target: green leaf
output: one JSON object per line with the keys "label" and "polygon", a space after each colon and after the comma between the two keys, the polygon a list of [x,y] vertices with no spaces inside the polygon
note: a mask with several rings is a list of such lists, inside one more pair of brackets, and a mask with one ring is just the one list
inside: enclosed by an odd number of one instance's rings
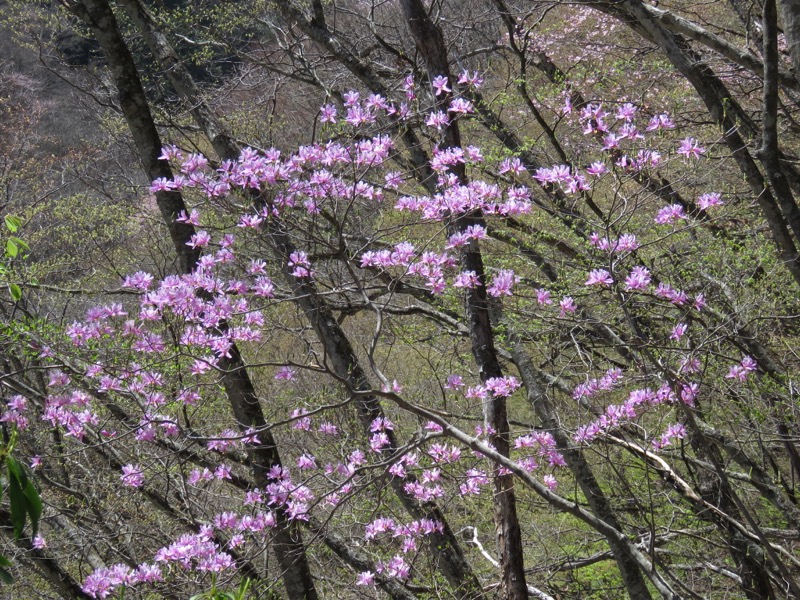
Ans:
{"label": "green leaf", "polygon": [[13,583],[13,578],[6,568],[2,567],[0,567],[0,580],[4,583],[9,584]]}
{"label": "green leaf", "polygon": [[30,248],[28,244],[23,240],[17,237],[13,236],[9,238],[9,240],[14,242],[14,243],[17,247],[26,251],[30,251]]}
{"label": "green leaf", "polygon": [[6,228],[12,233],[16,232],[22,224],[21,219],[15,216],[11,215],[6,215],[4,219]]}
{"label": "green leaf", "polygon": [[28,481],[27,475],[24,468],[20,462],[12,456],[8,456],[6,459],[6,463],[9,471],[9,474],[18,480],[21,489],[27,485]]}
{"label": "green leaf", "polygon": [[11,297],[14,302],[18,302],[22,297],[22,290],[18,285],[13,283],[8,284]]}
{"label": "green leaf", "polygon": [[6,255],[12,258],[16,257],[18,253],[18,247],[12,239],[8,239],[6,243]]}
{"label": "green leaf", "polygon": [[15,538],[20,538],[24,530],[27,513],[27,504],[23,489],[20,485],[19,481],[14,475],[9,478],[8,496],[10,501],[11,515],[11,519]]}
{"label": "green leaf", "polygon": [[31,481],[28,481],[23,491],[24,494],[27,501],[27,511],[31,519],[32,536],[36,535],[38,531],[38,527],[43,508],[41,497]]}

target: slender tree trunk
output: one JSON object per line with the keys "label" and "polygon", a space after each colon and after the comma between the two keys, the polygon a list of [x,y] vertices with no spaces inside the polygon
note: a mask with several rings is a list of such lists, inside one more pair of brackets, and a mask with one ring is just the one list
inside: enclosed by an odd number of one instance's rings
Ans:
{"label": "slender tree trunk", "polygon": [[[162,177],[172,179],[172,172],[167,162],[159,159],[162,146],[136,66],[120,32],[112,9],[107,0],[82,0],[68,3],[68,8],[91,28],[107,58],[118,93],[120,104],[147,174],[152,179]],[[237,422],[242,431],[252,426],[261,430],[262,445],[248,447],[253,470],[254,483],[262,489],[270,483],[267,473],[271,466],[281,463],[275,441],[268,429],[261,406],[238,349],[233,345],[229,357],[223,357],[220,362],[223,384]],[[276,529],[274,549],[282,570],[282,577],[288,596],[294,600],[318,600],[298,524],[289,520],[284,510],[279,508],[276,512]],[[187,208],[178,192],[159,192],[156,199],[164,220],[170,231],[175,249],[180,261],[181,273],[191,273],[199,257],[199,252],[186,245],[194,232],[192,225],[176,223],[175,217]]]}
{"label": "slender tree trunk", "polygon": [[[524,570],[524,558],[520,527],[517,514],[514,477],[495,464],[493,476],[496,531],[504,595],[508,600],[526,600],[528,593]],[[468,247],[460,252],[461,264],[464,271],[473,271],[483,284],[466,290],[466,309],[473,354],[483,381],[504,376],[498,359],[490,319],[484,265],[477,241],[473,240]],[[421,0],[401,0],[401,6],[417,50],[425,62],[428,76],[431,81],[438,76],[444,76],[454,85],[450,72],[447,51],[441,30],[430,18]],[[501,455],[509,456],[509,428],[506,397],[489,396],[484,402],[484,423],[489,432],[489,440]],[[463,232],[472,225],[486,226],[481,214],[460,214],[449,216],[448,234]],[[445,130],[444,147],[461,148],[460,130],[454,121]],[[452,94],[445,93],[437,104],[446,111]],[[455,170],[462,184],[466,183],[465,171],[461,168]]]}
{"label": "slender tree trunk", "polygon": [[[151,181],[160,178],[172,179],[172,173],[168,164],[160,159],[161,144],[133,58],[118,29],[114,15],[106,0],[78,0],[65,3],[69,10],[83,21],[92,31],[106,56],[118,94],[119,104],[130,130],[146,174]],[[180,272],[187,273],[192,270],[200,254],[199,250],[185,245],[195,231],[190,224],[176,222],[176,216],[186,208],[180,192],[161,191],[156,193],[156,200],[164,222],[168,229],[178,258]]]}
{"label": "slender tree trunk", "polygon": [[741,126],[751,127],[750,120],[736,104],[733,111],[744,116],[740,123],[735,122],[730,110],[726,108],[732,101],[732,97],[722,82],[706,67],[691,59],[681,47],[673,34],[669,32],[644,9],[641,0],[624,0],[620,4],[594,3],[598,8],[626,21],[654,41],[673,64],[693,86],[705,104],[711,116],[721,128],[723,137],[755,197],[770,228],[781,259],[796,281],[800,285],[800,256],[796,244],[800,239],[800,209],[792,196],[779,194],[778,202],[764,179],[739,132]]}
{"label": "slender tree trunk", "polygon": [[[544,429],[553,435],[557,445],[594,514],[616,530],[623,530],[606,496],[587,461],[580,450],[572,447],[571,441],[559,423],[554,407],[537,379],[532,361],[519,340],[512,339],[512,358],[519,371],[527,391],[528,400],[541,422]],[[614,536],[607,536],[608,542],[628,593],[633,600],[652,598],[636,560],[629,550],[628,546],[620,543]]]}

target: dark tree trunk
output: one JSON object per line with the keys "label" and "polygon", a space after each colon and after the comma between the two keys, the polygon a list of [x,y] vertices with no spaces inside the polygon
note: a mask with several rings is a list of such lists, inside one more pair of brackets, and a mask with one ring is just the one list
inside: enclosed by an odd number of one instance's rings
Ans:
{"label": "dark tree trunk", "polygon": [[[118,91],[120,104],[147,174],[152,179],[161,177],[172,179],[173,175],[167,162],[159,159],[162,146],[136,66],[120,32],[111,6],[104,0],[82,0],[68,4],[71,11],[88,25],[97,38],[109,64]],[[223,384],[237,422],[242,430],[253,427],[264,431],[260,434],[263,444],[249,448],[255,484],[263,489],[270,482],[266,474],[271,466],[281,463],[274,439],[266,427],[266,421],[257,396],[238,349],[233,345],[229,358],[223,357],[219,364],[223,371]],[[318,600],[298,525],[289,521],[284,509],[278,509],[274,549],[281,568],[284,585],[290,598],[298,600]],[[191,273],[199,257],[199,251],[190,248],[187,244],[194,232],[192,225],[176,223],[175,216],[187,209],[179,192],[160,192],[156,197],[164,221],[169,229],[180,264],[181,273]]]}
{"label": "dark tree trunk", "polygon": [[[513,475],[505,474],[499,465],[494,465],[494,495],[496,530],[504,596],[510,600],[526,600],[528,593],[524,570],[524,557],[517,511]],[[490,319],[484,266],[477,242],[473,240],[467,249],[460,251],[462,270],[473,271],[483,284],[467,290],[465,302],[473,354],[483,381],[504,376],[498,359]],[[441,29],[432,21],[420,0],[401,0],[401,6],[417,50],[425,62],[429,80],[445,75],[452,83],[446,47]],[[501,455],[509,456],[509,429],[506,398],[491,396],[484,401],[484,419],[486,427],[490,429],[489,440]],[[460,214],[449,216],[448,234],[462,232],[472,225],[486,226],[481,214]],[[454,121],[445,130],[443,147],[461,147],[460,130]],[[437,104],[446,111],[451,95],[447,92]],[[462,168],[455,171],[463,185],[467,182]]]}

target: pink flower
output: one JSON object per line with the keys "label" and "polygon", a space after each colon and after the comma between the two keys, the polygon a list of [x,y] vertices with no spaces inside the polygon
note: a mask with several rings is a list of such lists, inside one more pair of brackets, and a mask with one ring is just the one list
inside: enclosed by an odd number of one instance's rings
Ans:
{"label": "pink flower", "polygon": [[597,285],[609,285],[613,284],[613,280],[610,274],[607,270],[601,269],[591,270],[587,280],[584,285],[588,286]]}
{"label": "pink flower", "polygon": [[436,91],[435,90],[436,97],[444,93],[451,92],[451,88],[448,85],[448,78],[444,76],[440,75],[433,78],[432,84]]}
{"label": "pink flower", "polygon": [[600,162],[593,162],[590,166],[586,168],[587,173],[594,176],[598,176],[608,172],[608,169],[604,163]]}
{"label": "pink flower", "polygon": [[445,389],[449,389],[453,390],[464,386],[465,385],[460,375],[449,375],[447,378],[445,385],[444,384]]}
{"label": "pink flower", "polygon": [[513,270],[500,270],[494,277],[491,284],[487,289],[487,292],[492,296],[499,297],[503,295],[511,296],[512,294],[511,288],[515,283],[519,281],[519,277],[515,277]]}
{"label": "pink flower", "polygon": [[359,573],[356,583],[357,586],[375,586],[375,574],[370,571]]}
{"label": "pink flower", "polygon": [[685,333],[688,328],[688,325],[684,323],[680,323],[674,327],[669,338],[676,341],[679,341]]}
{"label": "pink flower", "polygon": [[630,275],[625,280],[626,290],[641,290],[647,288],[651,282],[650,274],[648,269],[642,266],[635,266],[632,270]]}
{"label": "pink flower", "polygon": [[294,380],[296,373],[295,369],[287,366],[281,366],[277,371],[275,376],[275,380],[282,380],[289,381]]}
{"label": "pink flower", "polygon": [[702,195],[698,199],[697,204],[698,208],[702,210],[706,210],[711,207],[716,206],[720,206],[725,203],[721,200],[721,193],[707,193]]}
{"label": "pink flower", "polygon": [[629,252],[637,249],[640,245],[634,234],[622,234],[616,244],[614,250],[617,252]]}
{"label": "pink flower", "polygon": [[290,254],[288,265],[289,268],[293,268],[291,275],[298,278],[311,277],[315,274],[311,269],[311,265],[307,253],[300,251],[295,251]]}
{"label": "pink flower", "polygon": [[745,356],[740,363],[742,368],[748,371],[755,371],[758,367],[756,362],[753,358],[749,356]]}
{"label": "pink flower", "polygon": [[502,161],[498,170],[498,173],[503,174],[510,172],[511,173],[518,176],[525,172],[526,170],[519,158],[513,157],[515,158],[507,158]]}
{"label": "pink flower", "polygon": [[476,287],[481,285],[479,279],[474,271],[465,271],[458,275],[453,283],[454,287],[462,287],[472,289]]}
{"label": "pink flower", "polygon": [[141,487],[144,482],[143,470],[137,465],[129,464],[124,466],[123,465],[121,478],[123,485],[130,487]]}
{"label": "pink flower", "polygon": [[143,291],[148,289],[151,285],[154,279],[154,277],[148,273],[140,271],[126,277],[123,282],[121,287],[138,289]]}
{"label": "pink flower", "polygon": [[616,118],[621,120],[630,121],[635,117],[637,110],[638,110],[636,106],[630,103],[624,103],[618,110],[616,114]]}
{"label": "pink flower", "polygon": [[705,148],[699,145],[699,143],[694,137],[688,137],[681,141],[679,148],[676,153],[684,155],[687,158],[698,158],[707,151]]}
{"label": "pink flower", "polygon": [[731,366],[728,373],[725,377],[729,379],[737,379],[742,382],[746,381],[749,374],[757,369],[757,363],[751,356],[745,356],[740,363],[741,364]]}
{"label": "pink flower", "polygon": [[195,209],[190,211],[190,213],[187,217],[185,211],[182,211],[175,220],[180,223],[185,223],[190,224],[196,226],[200,226],[200,214],[198,210]]}
{"label": "pink flower", "polygon": [[483,82],[483,80],[477,71],[474,71],[470,74],[468,70],[464,70],[460,75],[458,82],[459,84],[468,86],[476,88],[480,87]]}
{"label": "pink flower", "polygon": [[683,211],[683,207],[677,203],[663,208],[658,213],[654,220],[658,224],[671,224],[677,219],[685,219],[686,217]]}
{"label": "pink flower", "polygon": [[355,106],[358,102],[360,97],[359,92],[353,90],[343,93],[344,105],[347,107]]}
{"label": "pink flower", "polygon": [[429,114],[427,120],[426,118],[425,124],[430,127],[434,127],[439,130],[449,125],[449,120],[444,112],[440,111]]}
{"label": "pink flower", "polygon": [[662,113],[651,118],[648,124],[647,131],[655,131],[663,129],[674,129],[675,125],[668,114]]}
{"label": "pink flower", "polygon": [[461,98],[455,98],[451,103],[447,111],[456,113],[467,114],[474,112],[474,107],[472,103],[465,99]]}
{"label": "pink flower", "polygon": [[190,241],[185,244],[193,248],[207,247],[211,240],[211,235],[207,231],[203,230],[196,233],[191,237]]}
{"label": "pink flower", "polygon": [[700,311],[706,306],[706,302],[704,294],[701,293],[696,296],[694,301],[693,306],[695,310]]}
{"label": "pink flower", "polygon": [[327,104],[322,107],[320,111],[321,117],[319,122],[326,123],[336,123],[336,119],[337,111],[336,106],[331,104]]}
{"label": "pink flower", "polygon": [[310,470],[317,469],[316,459],[312,456],[306,455],[308,454],[304,454],[297,458],[297,464],[298,468],[305,470]]}
{"label": "pink flower", "polygon": [[563,318],[565,317],[567,313],[575,313],[577,309],[576,305],[573,298],[569,296],[565,296],[561,300],[559,305],[561,309],[560,313],[560,317]]}
{"label": "pink flower", "polygon": [[699,393],[699,383],[694,382],[687,384],[683,385],[681,389],[681,398],[684,403],[689,406],[693,406],[695,405],[694,401]]}

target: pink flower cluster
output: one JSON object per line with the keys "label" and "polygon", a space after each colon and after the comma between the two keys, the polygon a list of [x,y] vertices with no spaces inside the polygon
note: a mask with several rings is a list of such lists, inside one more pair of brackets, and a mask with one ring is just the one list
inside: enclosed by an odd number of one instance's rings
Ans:
{"label": "pink flower cluster", "polygon": [[96,599],[104,599],[110,596],[117,587],[124,586],[130,587],[140,583],[152,583],[164,580],[159,565],[143,563],[135,570],[126,565],[118,564],[111,567],[97,569],[86,578],[82,587],[83,592]]}
{"label": "pink flower cluster", "polygon": [[[631,391],[627,400],[621,405],[614,404],[607,406],[605,413],[598,419],[591,423],[578,428],[573,438],[577,443],[586,443],[591,441],[600,434],[634,419],[638,418],[644,409],[649,406],[654,406],[666,403],[670,404],[676,402],[676,397],[669,384],[664,383],[655,393],[649,388],[635,390]],[[696,395],[697,389],[692,383],[682,387],[682,398],[687,404],[691,403]]]}
{"label": "pink flower cluster", "polygon": [[683,439],[687,433],[685,427],[679,423],[670,425],[660,437],[660,438],[652,441],[652,446],[654,450],[660,450],[672,444],[673,440],[679,439]]}
{"label": "pink flower cluster", "polygon": [[573,391],[573,398],[577,400],[585,398],[591,397],[603,391],[611,390],[621,382],[623,378],[622,370],[618,368],[613,368],[608,370],[602,378],[598,379],[592,379],[585,383],[577,385]]}
{"label": "pink flower cluster", "polygon": [[733,379],[742,382],[746,381],[749,374],[757,370],[758,366],[755,360],[749,356],[745,356],[740,362],[739,364],[731,366],[725,377],[729,379]]}

